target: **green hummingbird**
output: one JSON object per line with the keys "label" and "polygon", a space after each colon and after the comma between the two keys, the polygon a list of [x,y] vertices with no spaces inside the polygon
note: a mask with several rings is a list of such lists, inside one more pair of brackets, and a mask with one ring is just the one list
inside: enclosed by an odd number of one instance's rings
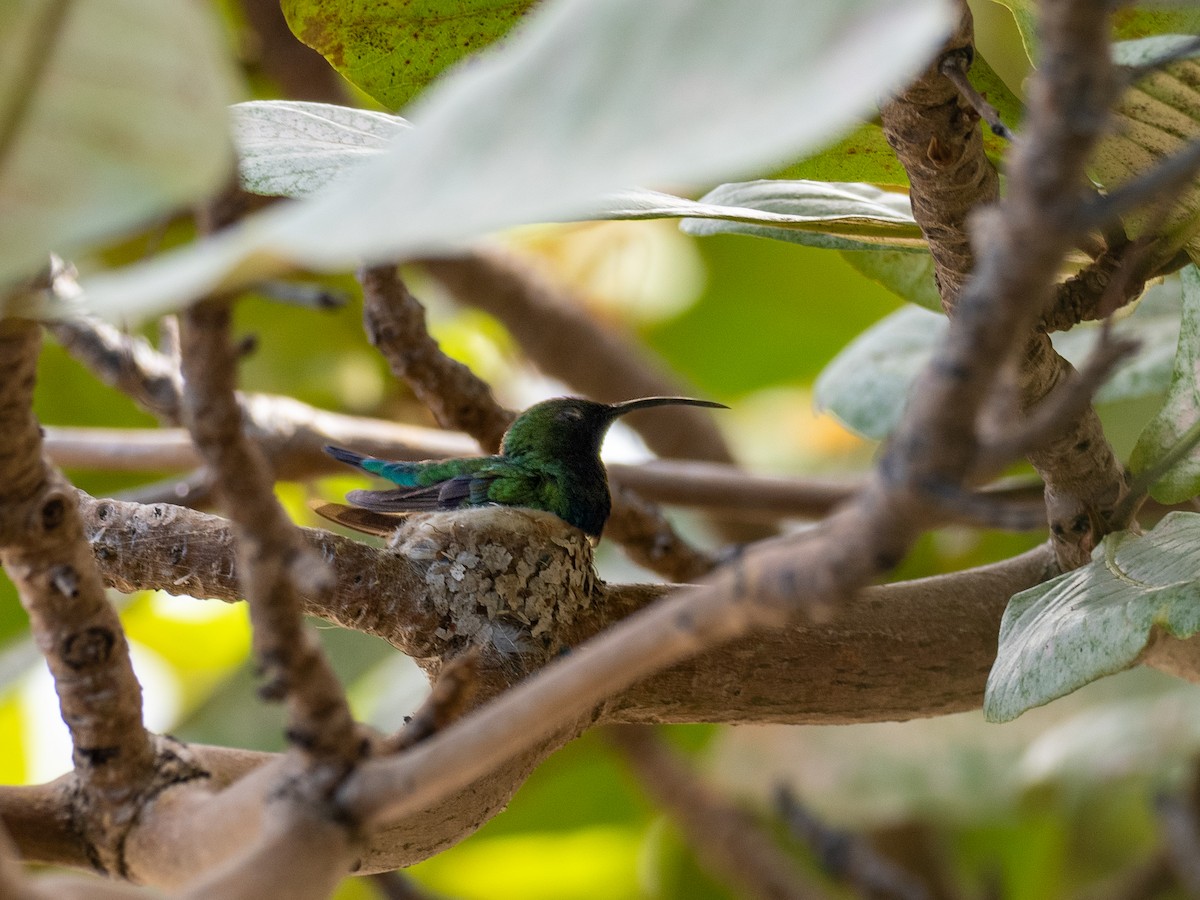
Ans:
{"label": "green hummingbird", "polygon": [[[534,404],[516,418],[503,437],[500,455],[413,462],[380,460],[332,445],[324,448],[332,457],[397,484],[390,490],[355,490],[347,494],[347,500],[359,509],[381,513],[402,513],[484,506],[495,504],[550,511],[597,541],[612,508],[605,468],[600,459],[600,447],[609,428],[618,417],[637,410],[664,405],[686,405],[713,408],[728,408],[722,403],[682,397],[651,397],[606,404],[575,397],[560,397]],[[319,513],[349,526],[376,533],[384,529],[374,516],[335,516],[334,511],[358,512],[334,505],[316,508]]]}

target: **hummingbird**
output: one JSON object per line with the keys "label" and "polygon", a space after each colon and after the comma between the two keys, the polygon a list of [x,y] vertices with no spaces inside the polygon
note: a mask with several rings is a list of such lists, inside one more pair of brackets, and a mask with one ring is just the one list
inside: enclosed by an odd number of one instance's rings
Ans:
{"label": "hummingbird", "polygon": [[387,533],[391,529],[363,511],[392,514],[496,505],[530,508],[551,512],[598,542],[612,505],[605,468],[600,459],[600,448],[607,431],[618,417],[642,409],[666,405],[685,405],[712,408],[728,408],[722,403],[683,397],[651,397],[606,404],[575,397],[559,397],[537,403],[518,416],[504,434],[499,455],[413,462],[382,460],[331,445],[324,450],[338,460],[397,484],[389,490],[354,490],[346,498],[357,510],[330,504],[315,509],[318,513],[348,526],[373,533]]}

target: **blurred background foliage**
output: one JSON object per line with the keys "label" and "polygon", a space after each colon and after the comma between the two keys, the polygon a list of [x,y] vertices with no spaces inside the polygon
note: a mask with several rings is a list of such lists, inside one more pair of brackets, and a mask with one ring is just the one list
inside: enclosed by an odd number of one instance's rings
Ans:
{"label": "blurred background foliage", "polygon": [[[901,724],[837,727],[723,729],[702,725],[664,729],[707,775],[764,811],[772,784],[785,780],[832,825],[861,829],[888,844],[902,834],[926,849],[916,855],[967,896],[1066,897],[1148,855],[1157,838],[1150,798],[1185,783],[1200,734],[1200,693],[1161,675],[1137,671],[1114,677],[1006,726],[987,725],[975,714]],[[496,238],[572,289],[593,315],[643,343],[703,396],[727,402],[733,410],[716,418],[742,461],[755,470],[800,474],[858,472],[869,466],[877,448],[812,409],[812,384],[823,367],[858,334],[904,302],[859,273],[837,253],[731,234],[696,240],[669,221],[527,228]],[[651,806],[600,736],[591,733],[558,753],[534,773],[507,810],[462,844],[410,871],[415,880],[447,897],[528,900],[731,897],[731,891],[708,877],[670,824]],[[282,712],[255,699],[245,607],[144,593],[117,597],[146,695],[149,726],[188,740],[266,749],[282,747]],[[258,342],[240,371],[244,390],[287,394],[322,408],[428,424],[433,421],[364,340],[355,283],[345,276],[327,281],[351,299],[343,309],[322,312],[286,307],[252,295],[237,305],[237,330]],[[11,586],[0,578],[0,775],[6,783],[46,780],[68,769],[70,752],[50,682]],[[444,348],[492,383],[501,401],[515,409],[562,389],[533,371],[500,324],[479,312],[457,307],[414,274],[411,284],[428,307],[431,329]],[[314,623],[360,717],[384,730],[396,728],[424,696],[425,682],[414,665],[374,638]],[[47,341],[40,368],[35,410],[44,424],[150,428],[154,421]],[[906,579],[982,564],[1030,547],[1038,538],[946,528],[925,537],[895,575]],[[974,6],[980,50],[1017,96],[1028,65],[1010,12],[986,0]],[[231,40],[243,60],[255,97],[281,96],[259,59],[263,45],[238,0],[220,0]],[[72,481],[92,494],[111,495],[181,473],[71,471]],[[348,475],[314,485],[280,484],[278,495],[299,522],[314,524],[305,502],[315,494],[335,500],[358,481]],[[181,219],[104,251],[108,262],[133,261],[153,247],[188,240],[191,227]],[[633,433],[615,428],[606,452],[609,460],[647,457]],[[605,544],[601,574],[612,580],[649,578]],[[1111,412],[1112,426],[1136,434],[1155,405]],[[340,898],[374,897],[378,889],[365,879],[346,879]],[[671,511],[685,533],[712,543],[700,518]],[[345,85],[345,102],[371,103]]]}

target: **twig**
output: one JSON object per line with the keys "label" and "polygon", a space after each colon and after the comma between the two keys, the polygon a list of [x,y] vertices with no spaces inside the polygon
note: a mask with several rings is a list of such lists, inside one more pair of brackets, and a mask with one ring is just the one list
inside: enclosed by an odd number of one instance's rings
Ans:
{"label": "twig", "polygon": [[503,435],[514,417],[496,403],[489,386],[462,364],[445,355],[426,329],[424,307],[410,294],[393,265],[362,269],[358,276],[364,295],[364,325],[371,342],[387,360],[395,376],[407,383],[443,427],[465,431],[490,452],[497,452]]}
{"label": "twig", "polygon": [[[652,502],[704,509],[710,513],[769,519],[786,518],[817,519],[853,497],[861,488],[862,482],[762,475],[728,465],[677,460],[656,460],[641,464],[609,464],[607,468],[617,494],[626,486]],[[262,417],[279,428],[295,415],[313,423],[298,429],[291,442],[272,441],[287,448],[273,462],[296,480],[342,471],[327,454],[315,451],[331,442],[368,447],[373,455],[393,459],[420,459],[469,454],[477,448],[466,438],[442,431],[327,413],[291,401],[270,412],[276,398],[254,395],[249,408],[264,411]],[[45,447],[56,464],[69,468],[127,471],[191,468],[201,461],[184,429],[117,429],[59,426],[44,426]],[[962,523],[1027,530],[1044,519],[1040,485],[1029,484],[994,485],[977,495],[967,494],[971,504],[955,517]],[[124,491],[114,499],[147,504],[164,503],[198,508],[206,503],[212,483],[204,469],[188,475]],[[323,436],[324,419],[336,424],[336,431]],[[991,510],[1003,503],[1004,511],[998,518]]]}
{"label": "twig", "polygon": [[[724,464],[669,460],[657,460],[642,464],[608,464],[609,477],[616,486],[634,489],[646,499],[662,503],[766,517],[819,518],[852,496],[859,486],[856,482],[760,475]],[[383,421],[310,411],[339,421],[336,434],[322,435],[320,419],[309,417],[314,423],[288,445],[287,454],[272,461],[296,480],[345,471],[326,454],[317,452],[325,444],[341,442],[369,448],[372,454],[391,459],[420,459],[451,455],[470,455],[478,449],[464,437],[418,426],[392,425]],[[56,463],[69,468],[132,471],[189,469],[201,463],[185,429],[130,429],[54,426],[44,426],[47,450]],[[162,487],[138,489],[181,505],[196,505],[173,498],[175,478]],[[295,407],[289,404],[263,417],[282,427]],[[264,410],[271,399],[262,397]]]}
{"label": "twig", "polygon": [[105,383],[124,392],[142,407],[165,423],[179,424],[181,420],[181,383],[178,367],[172,359],[156,350],[144,339],[126,334],[109,324],[96,319],[83,318],[50,323],[46,326],[63,347]]}
{"label": "twig", "polygon": [[605,532],[620,542],[623,549],[632,561],[675,582],[687,582],[695,580],[712,571],[716,564],[716,558],[693,546],[681,537],[659,509],[632,491],[618,488],[613,491],[613,506],[611,515],[605,526]]}
{"label": "twig", "polygon": [[1166,854],[1174,874],[1189,897],[1200,898],[1200,822],[1189,798],[1173,794],[1162,794],[1155,800],[1155,810],[1163,836]]}
{"label": "twig", "polygon": [[228,335],[230,315],[228,300],[205,300],[188,309],[182,320],[181,335],[185,418],[197,447],[213,474],[216,492],[234,523],[237,536],[239,580],[250,602],[255,652],[265,677],[261,691],[266,698],[287,700],[290,720],[288,735],[293,745],[311,754],[314,760],[348,766],[359,758],[365,749],[340,685],[311,634],[304,630],[298,584],[310,585],[319,594],[333,589],[332,577],[320,559],[303,546],[300,536],[274,497],[267,466],[259,450],[241,434],[242,413],[234,393],[235,354]]}
{"label": "twig", "polygon": [[828,893],[812,881],[796,862],[776,845],[772,836],[751,816],[702,782],[686,765],[648,726],[614,726],[606,730],[605,736],[621,753],[624,760],[637,777],[643,789],[674,821],[694,848],[697,862],[722,881],[736,888],[738,897],[753,897],[762,900],[812,900],[829,897]]}
{"label": "twig", "polygon": [[914,876],[877,851],[867,840],[850,832],[834,829],[823,822],[801,804],[786,785],[780,785],[775,792],[774,805],[794,836],[809,848],[824,870],[839,882],[852,886],[863,896],[878,900],[929,900],[931,894],[927,886]]}
{"label": "twig", "polygon": [[1154,168],[1137,176],[1094,200],[1080,210],[1077,226],[1082,229],[1099,227],[1116,220],[1158,198],[1176,193],[1190,184],[1200,167],[1200,138],[1189,142],[1179,151],[1161,162]]}
{"label": "twig", "polygon": [[35,636],[56,683],[62,715],[71,732],[78,791],[75,809],[85,841],[90,843],[94,866],[115,874],[123,873],[122,844],[142,792],[155,789],[156,749],[141,720],[141,689],[131,667],[128,647],[117,615],[105,596],[103,584],[84,535],[73,489],[43,459],[39,428],[30,408],[41,336],[33,323],[11,320],[0,323],[0,367],[6,374],[0,385],[0,479],[0,563],[17,588]]}
{"label": "twig", "polygon": [[[213,515],[166,504],[148,506],[108,499],[100,500],[78,494],[87,539],[108,584],[122,591],[154,590],[233,602],[242,599],[231,522]],[[380,636],[407,654],[419,658],[439,655],[445,647],[433,636],[441,621],[437,612],[422,604],[422,578],[406,558],[354,540],[315,529],[300,529],[309,553],[331,561],[334,571],[333,587],[327,592],[315,590],[316,585],[305,585],[301,593],[304,612],[349,628]]]}
{"label": "twig", "polygon": [[971,60],[967,47],[963,51],[946,54],[943,58],[939,67],[942,74],[953,83],[961,95],[975,111],[983,121],[987,123],[994,134],[1006,140],[1013,140],[1013,134],[1002,121],[997,110],[972,85],[967,75]]}
{"label": "twig", "polygon": [[617,486],[633,489],[646,499],[658,503],[695,507],[726,513],[741,512],[747,515],[812,519],[820,518],[851,498],[861,485],[853,481],[795,478],[756,474],[728,464],[674,460],[656,460],[639,465],[609,464],[607,468],[611,479]]}
{"label": "twig", "polygon": [[434,683],[430,695],[412,717],[407,720],[403,728],[380,743],[379,752],[385,754],[398,753],[429,737],[460,717],[470,706],[478,688],[480,657],[479,647],[475,647],[463,654],[449,660]]}
{"label": "twig", "polygon": [[1065,378],[1014,428],[1011,416],[1003,415],[1001,410],[984,410],[983,416],[993,422],[989,433],[985,433],[977,465],[979,474],[984,477],[994,474],[1016,456],[1031,453],[1062,436],[1071,423],[1078,421],[1087,411],[1094,395],[1120,361],[1136,352],[1140,346],[1137,341],[1113,338],[1107,328],[1099,335],[1096,345],[1080,371],[1069,370]]}

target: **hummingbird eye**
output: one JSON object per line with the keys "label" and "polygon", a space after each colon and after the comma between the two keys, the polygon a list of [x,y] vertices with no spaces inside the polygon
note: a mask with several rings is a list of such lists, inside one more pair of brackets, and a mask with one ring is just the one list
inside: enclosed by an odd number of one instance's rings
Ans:
{"label": "hummingbird eye", "polygon": [[574,408],[567,408],[560,411],[558,415],[559,422],[568,423],[574,423],[582,421],[583,417],[582,411]]}

